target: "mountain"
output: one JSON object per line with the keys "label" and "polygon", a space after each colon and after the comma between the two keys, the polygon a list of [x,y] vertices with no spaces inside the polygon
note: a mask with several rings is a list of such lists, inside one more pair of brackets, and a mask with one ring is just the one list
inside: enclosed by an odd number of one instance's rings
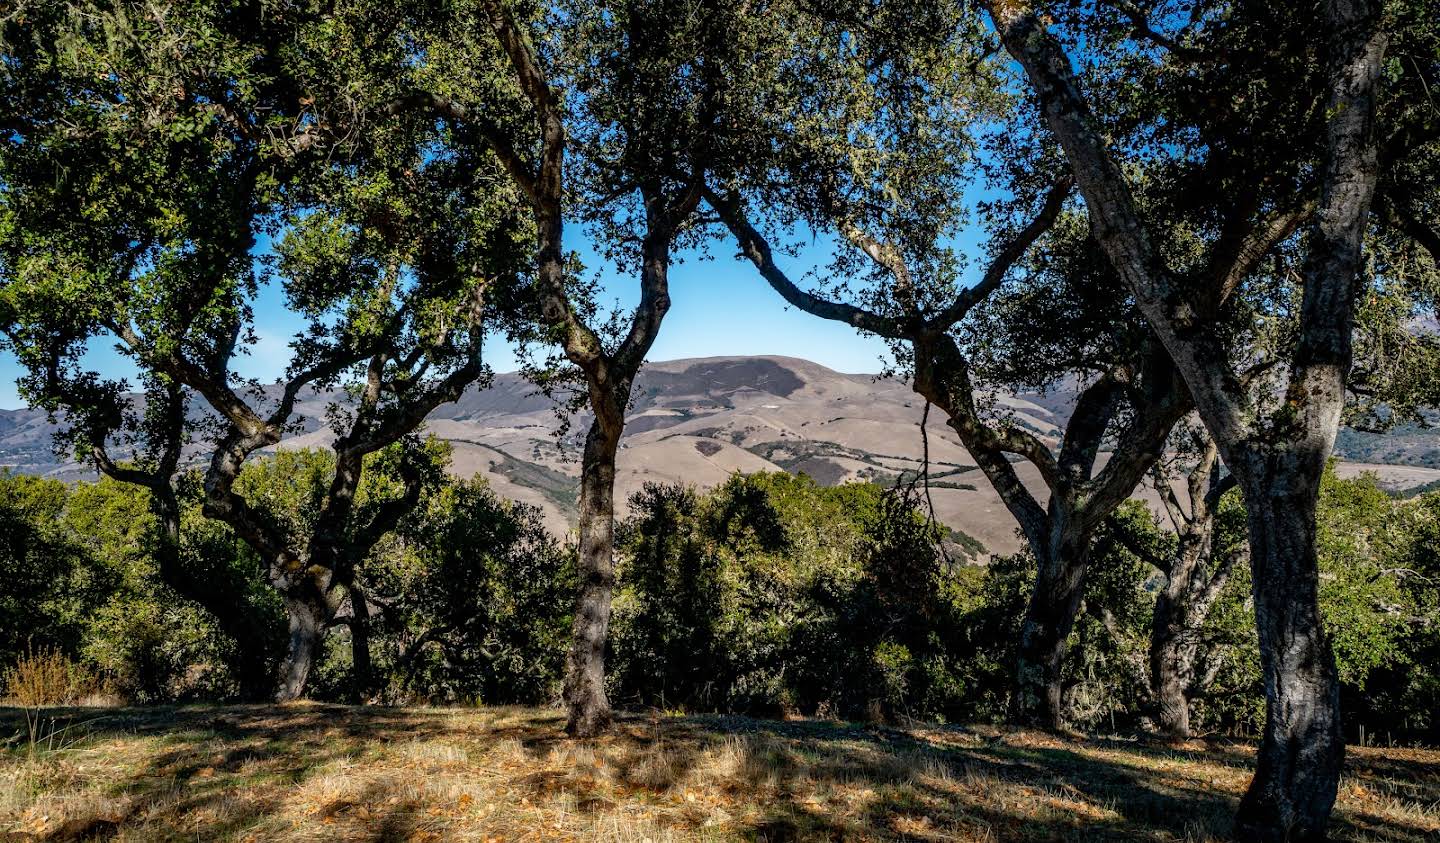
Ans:
{"label": "mountain", "polygon": [[[714,486],[736,471],[781,470],[806,473],[822,484],[861,481],[892,483],[902,472],[919,470],[925,448],[919,429],[925,402],[900,381],[869,375],[839,373],[805,360],[783,357],[721,357],[650,363],[638,377],[618,460],[617,501],[623,501],[648,481]],[[563,431],[553,403],[516,375],[498,375],[490,389],[474,389],[429,417],[427,431],[453,443],[456,474],[483,474],[500,494],[540,507],[550,528],[562,533],[572,527],[578,494],[578,454],[588,418],[581,414]],[[991,552],[1008,553],[1019,549],[1012,519],[938,410],[931,412],[927,426],[932,498],[940,521],[981,541]],[[1374,470],[1383,483],[1398,490],[1440,481],[1440,432],[1408,428],[1392,436],[1346,432],[1341,439],[1342,474]],[[50,446],[52,427],[39,410],[0,411],[0,462],[23,472],[71,478],[88,476],[83,466],[56,458]],[[987,401],[1048,442],[1055,443],[1073,402],[1073,392],[1061,389],[1046,394],[990,395]],[[323,423],[328,394],[305,394],[297,409],[307,421],[282,447],[324,446],[332,436]],[[1038,474],[1026,463],[1016,464],[1023,482],[1044,496]],[[1152,493],[1139,495],[1158,507]]]}

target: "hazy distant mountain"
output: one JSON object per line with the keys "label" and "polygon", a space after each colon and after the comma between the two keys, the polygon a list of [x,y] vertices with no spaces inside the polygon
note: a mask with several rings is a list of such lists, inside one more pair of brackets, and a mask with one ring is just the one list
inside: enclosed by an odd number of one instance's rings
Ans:
{"label": "hazy distant mountain", "polygon": [[[806,473],[823,484],[858,481],[892,482],[902,471],[918,469],[923,451],[919,427],[924,403],[905,384],[868,375],[842,374],[805,360],[781,357],[724,357],[660,362],[647,365],[638,378],[618,466],[617,500],[623,500],[648,480],[714,486],[736,471],[782,470]],[[573,523],[577,491],[579,441],[589,419],[576,418],[563,438],[553,404],[516,375],[499,375],[490,389],[473,391],[432,415],[427,430],[453,443],[457,474],[483,473],[501,494],[541,507],[551,528],[563,532]],[[999,552],[1017,549],[1013,520],[937,410],[928,423],[933,498],[939,519]],[[1440,432],[1407,430],[1386,436],[1345,432],[1340,456],[1359,460],[1342,467],[1346,473],[1373,469],[1394,488],[1406,488],[1440,480]],[[0,411],[0,461],[20,471],[66,477],[85,476],[82,467],[55,458],[50,445],[51,427],[39,410]],[[1074,397],[1063,390],[1044,395],[993,395],[994,405],[1052,443]],[[285,441],[283,448],[325,444],[331,435],[323,425],[327,395],[310,394],[301,403],[307,431]],[[1017,465],[1023,481],[1038,491],[1041,481],[1027,463]]]}

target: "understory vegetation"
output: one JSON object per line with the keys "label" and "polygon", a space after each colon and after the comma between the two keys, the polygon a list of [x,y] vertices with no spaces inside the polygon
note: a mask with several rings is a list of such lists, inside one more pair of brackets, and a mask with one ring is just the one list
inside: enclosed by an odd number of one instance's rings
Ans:
{"label": "understory vegetation", "polygon": [[[611,697],[624,708],[891,723],[1001,722],[1012,705],[1009,675],[1035,564],[1023,554],[976,564],[931,521],[913,491],[860,482],[825,488],[804,475],[737,475],[712,491],[651,483],[633,497],[617,535],[618,583],[609,651]],[[446,448],[430,444],[434,472],[418,504],[358,567],[367,623],[355,626],[353,605],[339,609],[309,696],[318,700],[415,704],[554,704],[559,698],[575,589],[574,548],[545,532],[536,509],[499,499],[481,479],[459,480],[445,474]],[[159,573],[157,526],[141,489],[111,480],[73,483],[4,473],[0,478],[0,642],[9,696],[27,705],[93,702],[167,703],[241,698],[239,651],[206,611],[166,587]],[[1326,475],[1319,517],[1324,610],[1333,630],[1351,740],[1395,742],[1440,738],[1433,701],[1440,695],[1440,494],[1393,498],[1366,476],[1346,480]],[[1065,666],[1066,717],[1079,728],[1130,733],[1150,728],[1153,704],[1147,656],[1160,577],[1153,561],[1173,555],[1176,538],[1137,500],[1122,507],[1103,528]],[[1257,734],[1264,713],[1248,575],[1241,566],[1225,585],[1201,629],[1193,725],[1198,733]],[[285,615],[252,552],[223,527],[201,517],[188,503],[181,542],[186,563],[223,577],[271,638],[266,670],[274,671]],[[324,451],[283,451],[252,464],[240,478],[248,494],[303,532],[330,469]],[[1222,499],[1211,553],[1219,557],[1243,542],[1243,510],[1232,494]],[[382,498],[396,481],[386,452],[374,460],[360,495]]]}

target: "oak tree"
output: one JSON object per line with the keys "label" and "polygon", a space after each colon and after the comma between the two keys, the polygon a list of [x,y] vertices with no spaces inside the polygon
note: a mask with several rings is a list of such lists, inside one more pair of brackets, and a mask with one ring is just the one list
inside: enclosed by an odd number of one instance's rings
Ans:
{"label": "oak tree", "polygon": [[[1412,5],[1336,1],[1297,8],[1244,4],[1118,4],[1048,11],[1027,3],[985,3],[995,30],[1037,98],[1045,125],[1062,147],[1090,216],[1092,231],[1189,388],[1194,404],[1246,499],[1256,612],[1265,677],[1267,716],[1256,775],[1241,805],[1236,830],[1248,840],[1322,840],[1334,797],[1343,753],[1335,663],[1320,619],[1315,542],[1315,497],[1343,412],[1352,359],[1362,247],[1381,173],[1412,156],[1433,134],[1433,118],[1400,93],[1419,94],[1435,76],[1434,20]],[[1280,240],[1268,233],[1305,230],[1296,335],[1284,361],[1281,399],[1249,387],[1250,360],[1225,342],[1227,297],[1255,268],[1230,273],[1233,256],[1266,255]],[[1200,254],[1176,251],[1126,167],[1145,160],[1167,163],[1196,221]],[[1087,43],[1111,61],[1087,61],[1083,77],[1071,60],[1082,37],[1109,32]],[[1390,42],[1407,43],[1410,63],[1386,64]],[[1132,93],[1145,84],[1151,95],[1113,98],[1119,76]]]}
{"label": "oak tree", "polygon": [[[520,274],[527,240],[524,220],[509,212],[509,187],[484,149],[438,150],[445,126],[407,101],[413,44],[403,36],[404,11],[378,4],[339,11],[271,4],[143,4],[118,2],[30,8],[7,18],[5,96],[11,106],[3,154],[3,319],[8,345],[26,367],[22,394],[67,422],[60,440],[101,472],[148,487],[173,545],[176,534],[175,477],[183,463],[205,456],[204,508],[250,544],[287,609],[289,640],[273,693],[281,700],[301,696],[326,627],[349,595],[355,563],[408,506],[420,484],[418,471],[404,494],[355,524],[354,497],[366,456],[405,439],[438,404],[455,399],[486,372],[480,357],[489,293]],[[312,399],[324,404],[336,459],[323,510],[308,535],[294,536],[236,489],[245,461],[305,424],[298,407]],[[235,373],[235,361],[256,343],[254,309],[264,281],[277,284],[304,324],[281,382],[268,387]],[[228,622],[226,596],[192,582],[173,563],[168,566],[177,589],[201,599],[238,639],[249,638],[240,619]],[[107,342],[140,373],[140,396],[124,378],[106,378],[93,368],[86,352]]]}

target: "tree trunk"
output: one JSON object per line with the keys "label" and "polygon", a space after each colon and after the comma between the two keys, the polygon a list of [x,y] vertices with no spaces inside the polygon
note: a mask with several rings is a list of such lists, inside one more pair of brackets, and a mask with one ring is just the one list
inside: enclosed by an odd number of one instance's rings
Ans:
{"label": "tree trunk", "polygon": [[1194,683],[1195,659],[1195,647],[1186,643],[1187,631],[1179,617],[1181,608],[1176,605],[1176,598],[1163,591],[1157,597],[1150,645],[1151,691],[1156,725],[1160,732],[1172,738],[1183,739],[1191,736],[1189,690]]}
{"label": "tree trunk", "polygon": [[1167,574],[1167,582],[1157,595],[1153,615],[1150,648],[1151,700],[1157,728],[1164,734],[1179,739],[1191,737],[1190,715],[1194,699],[1202,693],[1208,680],[1202,677],[1202,632],[1212,606],[1227,582],[1236,559],[1245,555],[1238,551],[1227,556],[1212,573],[1206,563],[1212,556],[1214,522],[1212,514],[1204,513],[1200,520],[1186,525],[1180,539],[1180,546]]}
{"label": "tree trunk", "polygon": [[1319,618],[1315,515],[1322,462],[1291,457],[1291,452],[1268,449],[1253,453],[1236,468],[1247,502],[1254,599],[1266,701],[1266,720],[1255,776],[1241,803],[1236,823],[1237,836],[1244,840],[1295,843],[1323,840],[1336,794],[1344,753],[1339,706],[1339,687],[1331,645]]}
{"label": "tree trunk", "polygon": [[352,669],[352,681],[357,702],[364,702],[372,692],[374,679],[370,635],[370,615],[367,601],[362,590],[352,583],[346,586],[351,605],[351,616],[348,623],[351,641]]}
{"label": "tree trunk", "polygon": [[1190,700],[1196,688],[1195,674],[1200,630],[1214,596],[1207,598],[1209,580],[1205,576],[1204,560],[1210,553],[1213,518],[1206,517],[1205,523],[1190,523],[1183,527],[1175,557],[1171,560],[1165,585],[1157,594],[1153,614],[1150,647],[1151,694],[1157,728],[1165,735],[1181,739],[1191,737]]}
{"label": "tree trunk", "polygon": [[1177,604],[1184,597],[1170,594],[1168,586],[1156,599],[1150,648],[1151,690],[1157,728],[1164,734],[1177,739],[1189,738],[1192,734],[1190,720],[1190,690],[1194,684],[1196,647],[1188,639],[1193,632],[1187,629],[1181,617],[1184,608]]}
{"label": "tree trunk", "polygon": [[284,602],[288,620],[288,637],[286,653],[281,664],[275,696],[277,702],[295,701],[303,697],[311,670],[317,660],[331,614],[322,596],[290,593],[285,595]]}
{"label": "tree trunk", "polygon": [[1016,674],[1017,688],[1015,715],[1018,722],[1052,730],[1060,730],[1064,726],[1062,669],[1068,637],[1072,631],[1083,594],[1087,560],[1088,538],[1065,537],[1054,540],[1038,561],[1036,582],[1023,622],[1018,650]]}
{"label": "tree trunk", "polygon": [[610,723],[611,712],[605,689],[604,659],[613,588],[613,499],[616,453],[618,445],[618,425],[607,426],[597,417],[587,436],[583,457],[579,526],[578,570],[581,580],[572,631],[572,644],[568,655],[564,697],[569,710],[567,732],[575,737],[591,737],[604,731]]}

